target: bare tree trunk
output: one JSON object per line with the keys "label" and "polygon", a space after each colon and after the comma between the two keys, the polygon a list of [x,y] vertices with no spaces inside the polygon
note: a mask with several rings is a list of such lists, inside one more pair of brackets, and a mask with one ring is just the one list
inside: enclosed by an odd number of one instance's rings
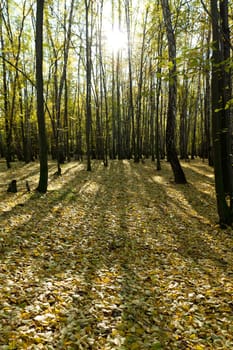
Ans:
{"label": "bare tree trunk", "polygon": [[137,101],[136,120],[136,139],[135,156],[134,161],[138,163],[142,156],[141,139],[141,124],[142,104],[142,95],[143,81],[143,77],[144,53],[145,49],[146,31],[148,12],[148,7],[146,10],[143,27],[143,33],[140,60],[139,78],[138,87]]}
{"label": "bare tree trunk", "polygon": [[5,56],[5,44],[3,35],[2,16],[3,16],[2,12],[2,8],[1,6],[0,17],[0,37],[1,41],[2,61],[3,82],[3,87],[4,107],[5,124],[6,142],[6,163],[8,170],[11,166],[11,149],[10,151],[11,140],[9,136],[10,135],[9,124],[8,117],[9,119],[9,112],[7,83],[6,69]]}
{"label": "bare tree trunk", "polygon": [[103,62],[102,55],[102,44],[101,40],[102,28],[102,23],[103,17],[102,19],[103,11],[103,0],[101,0],[101,10],[100,17],[101,15],[100,22],[101,20],[100,40],[99,46],[100,64],[101,76],[102,80],[103,94],[103,100],[104,100],[103,104],[105,108],[105,134],[103,147],[104,149],[103,160],[104,166],[108,167],[108,160],[109,140],[109,115],[108,100],[107,93],[106,78],[106,74]]}
{"label": "bare tree trunk", "polygon": [[[211,0],[211,13],[213,38],[212,81],[211,85],[212,95],[212,120],[214,167],[215,173],[215,186],[216,190],[217,206],[220,223],[222,226],[232,224],[233,220],[233,175],[232,168],[231,131],[230,108],[226,108],[229,100],[230,102],[230,90],[231,92],[230,81],[231,76],[230,67],[230,41],[228,19],[228,1],[226,0],[219,1],[215,0]],[[225,69],[225,63],[229,64],[229,71]]]}
{"label": "bare tree trunk", "polygon": [[37,0],[36,26],[36,75],[37,97],[37,115],[39,134],[40,158],[40,174],[39,183],[37,189],[38,192],[44,193],[47,191],[48,179],[48,172],[47,149],[47,139],[45,121],[44,108],[43,85],[43,18],[44,4],[44,0]]}
{"label": "bare tree trunk", "polygon": [[85,4],[86,26],[86,132],[87,164],[87,171],[91,171],[91,126],[92,118],[91,97],[91,44],[90,27],[89,29],[90,21],[90,9],[92,8],[91,3],[92,5],[92,0],[85,0]]}
{"label": "bare tree trunk", "polygon": [[129,117],[131,121],[132,129],[132,150],[134,157],[136,153],[135,132],[135,127],[134,112],[134,108],[133,87],[133,81],[132,60],[132,51],[131,44],[132,46],[131,37],[131,25],[130,10],[131,6],[129,2],[129,0],[125,0],[125,13],[126,19],[127,33],[127,37],[128,57],[128,61],[129,81]]}
{"label": "bare tree trunk", "polygon": [[193,125],[192,133],[191,150],[191,159],[194,159],[197,154],[196,147],[196,142],[197,124],[197,120],[199,107],[200,99],[200,95],[201,85],[200,87],[201,81],[201,73],[199,70],[198,75],[197,90],[196,99],[194,105]]}
{"label": "bare tree trunk", "polygon": [[[160,153],[160,139],[161,137],[159,127],[159,108],[161,92],[161,74],[162,70],[160,64],[158,64],[157,71],[156,91],[156,167],[158,171],[161,170]],[[161,22],[159,24],[158,47],[158,57],[162,57],[162,50],[163,34]]]}
{"label": "bare tree trunk", "polygon": [[167,156],[172,168],[175,180],[176,183],[180,183],[184,184],[187,182],[182,168],[179,161],[177,154],[175,142],[175,133],[176,111],[177,82],[176,59],[176,42],[173,28],[171,18],[170,8],[169,7],[168,0],[161,0],[163,12],[163,16],[165,24],[167,35],[168,47],[170,64],[169,73],[169,89],[168,104],[167,119],[166,138]]}
{"label": "bare tree trunk", "polygon": [[[213,157],[211,149],[212,148],[211,141],[211,128],[210,124],[211,116],[211,101],[210,103],[211,97],[211,93],[210,74],[210,70],[207,68],[205,72],[205,86],[204,107],[204,126],[205,134],[206,152],[208,159],[209,165],[213,166]],[[209,27],[206,43],[207,48],[206,57],[207,61],[209,61],[210,57],[210,41],[211,31]]]}

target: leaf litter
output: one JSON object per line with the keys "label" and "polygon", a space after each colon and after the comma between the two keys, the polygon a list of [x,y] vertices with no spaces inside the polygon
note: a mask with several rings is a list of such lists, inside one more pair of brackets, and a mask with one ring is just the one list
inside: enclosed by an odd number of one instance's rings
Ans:
{"label": "leaf litter", "polygon": [[[221,230],[217,224],[213,173],[206,163],[196,160],[183,165],[189,181],[188,185],[177,185],[173,183],[169,165],[164,162],[160,173],[155,170],[154,163],[136,164],[131,161],[112,161],[107,169],[99,162],[93,162],[93,172],[85,172],[85,164],[72,162],[64,165],[63,176],[55,179],[51,175],[54,171],[55,163],[50,163],[50,180],[47,194],[27,193],[19,184],[19,193],[9,195],[1,188],[0,261],[0,349],[66,349],[137,350],[146,349],[183,350],[233,349],[233,275],[232,271],[233,253],[233,237],[231,229]],[[2,183],[8,179],[16,177],[23,182],[26,177],[29,181],[32,189],[36,187],[38,165],[24,166],[18,163],[11,171],[0,171]]]}

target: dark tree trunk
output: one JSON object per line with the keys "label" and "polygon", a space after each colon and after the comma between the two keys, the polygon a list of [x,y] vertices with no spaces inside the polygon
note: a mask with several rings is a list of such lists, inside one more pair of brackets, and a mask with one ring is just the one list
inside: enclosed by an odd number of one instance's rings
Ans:
{"label": "dark tree trunk", "polygon": [[8,99],[9,101],[7,86],[6,66],[5,59],[5,46],[2,29],[2,10],[1,8],[0,17],[0,33],[1,41],[2,61],[2,65],[3,83],[3,87],[4,107],[5,123],[6,143],[6,163],[8,170],[11,166],[11,163],[10,165],[11,159],[11,134],[9,124],[9,104]]}
{"label": "dark tree trunk", "polygon": [[[217,203],[217,207],[220,223],[222,225],[228,225],[233,223],[233,181],[232,162],[231,139],[231,131],[230,108],[226,108],[227,104],[230,99],[230,80],[231,76],[230,67],[230,41],[228,19],[228,1],[226,0],[221,1],[211,0],[211,10],[213,39],[212,68],[212,82],[211,86],[212,94],[212,111],[213,153],[215,176],[215,183]],[[229,65],[229,70],[226,69],[227,62]]]}
{"label": "dark tree trunk", "polygon": [[139,80],[138,83],[138,91],[136,105],[137,106],[136,113],[136,141],[135,156],[134,161],[137,162],[142,158],[142,150],[141,143],[142,133],[141,129],[142,109],[142,100],[143,80],[143,73],[144,59],[144,55],[146,39],[146,30],[147,24],[148,10],[147,8],[146,12],[143,25],[143,31],[142,36],[143,34],[142,40],[142,44],[140,58]]}
{"label": "dark tree trunk", "polygon": [[163,12],[163,16],[165,24],[167,36],[169,56],[170,65],[169,72],[169,89],[168,104],[167,119],[166,138],[167,158],[171,165],[176,183],[184,184],[187,182],[182,168],[179,161],[177,154],[175,142],[175,134],[176,112],[176,101],[177,91],[176,52],[176,42],[173,28],[171,20],[171,15],[168,0],[161,0]]}
{"label": "dark tree trunk", "polygon": [[[211,98],[211,90],[210,75],[210,71],[208,67],[205,72],[205,86],[204,107],[204,129],[205,135],[206,153],[208,160],[209,165],[213,167],[213,157],[211,149],[211,122],[210,124],[211,116],[211,102],[210,104]],[[211,34],[211,30],[209,27],[206,42],[207,49],[206,56],[207,62],[209,61],[210,57],[210,44]]]}
{"label": "dark tree trunk", "polygon": [[43,18],[44,0],[37,0],[36,26],[36,75],[37,97],[37,115],[39,135],[40,159],[40,174],[39,183],[37,189],[38,192],[44,193],[47,191],[48,179],[48,171],[47,148],[47,139],[45,121],[44,109],[43,86]]}
{"label": "dark tree trunk", "polygon": [[[162,84],[161,74],[162,72],[161,66],[162,65],[158,64],[157,71],[156,92],[156,139],[155,137],[156,143],[156,168],[158,171],[161,170],[161,164],[160,160],[161,154],[160,156],[161,150],[161,135],[159,126],[160,122],[159,118],[160,108],[162,107],[160,103],[161,92]],[[162,25],[161,21],[159,25],[158,46],[158,54],[157,52],[158,57],[162,57],[163,49],[162,43],[163,41],[163,36]]]}
{"label": "dark tree trunk", "polygon": [[131,121],[132,131],[132,152],[135,158],[136,150],[135,129],[135,125],[134,114],[135,114],[134,109],[133,87],[133,78],[132,59],[132,55],[131,28],[130,9],[130,5],[129,0],[125,1],[125,13],[126,21],[127,33],[128,61],[129,82],[129,117]]}
{"label": "dark tree trunk", "polygon": [[10,184],[8,185],[7,192],[12,193],[16,193],[17,191],[17,182],[16,180],[12,180]]}
{"label": "dark tree trunk", "polygon": [[87,158],[87,171],[91,171],[91,126],[92,118],[91,97],[91,37],[89,33],[90,28],[89,27],[89,20],[91,5],[91,0],[85,0],[86,22],[86,136]]}
{"label": "dark tree trunk", "polygon": [[197,93],[195,102],[194,107],[193,124],[192,134],[191,149],[191,159],[194,159],[197,154],[196,149],[196,143],[197,125],[197,120],[199,107],[200,101],[200,89],[201,91],[200,83],[201,83],[200,79],[201,79],[200,73],[199,71],[198,80]]}

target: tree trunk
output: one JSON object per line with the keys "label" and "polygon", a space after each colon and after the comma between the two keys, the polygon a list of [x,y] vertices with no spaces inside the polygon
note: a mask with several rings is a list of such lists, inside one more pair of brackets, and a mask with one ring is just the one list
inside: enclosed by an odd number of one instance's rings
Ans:
{"label": "tree trunk", "polygon": [[3,87],[4,107],[5,123],[6,143],[6,163],[8,170],[11,166],[11,140],[9,126],[9,119],[8,121],[9,115],[9,104],[8,100],[9,100],[7,85],[7,75],[5,59],[5,46],[3,34],[2,21],[2,9],[1,7],[0,18],[0,37],[1,41],[2,61],[2,65],[3,83]]}
{"label": "tree trunk", "polygon": [[140,58],[139,79],[138,84],[138,89],[136,105],[137,106],[136,115],[136,141],[135,156],[134,161],[138,163],[142,156],[141,137],[142,131],[141,133],[141,128],[142,108],[142,98],[143,78],[143,74],[144,56],[146,37],[146,31],[148,12],[148,7],[146,10],[143,26],[142,41],[142,42]]}
{"label": "tree trunk", "polygon": [[37,97],[37,115],[39,135],[40,159],[40,174],[39,183],[37,189],[38,192],[44,193],[47,191],[48,179],[48,171],[47,148],[47,139],[45,121],[44,109],[43,86],[43,20],[44,0],[37,0],[36,26],[36,75]]}
{"label": "tree trunk", "polygon": [[[210,70],[207,68],[205,71],[205,86],[204,107],[204,126],[205,134],[206,152],[208,160],[209,165],[213,167],[213,157],[211,149],[211,129],[210,125],[211,115],[211,102],[210,104],[211,98],[211,91],[210,74]],[[211,31],[209,27],[206,42],[207,49],[206,56],[207,62],[209,61],[210,57],[210,43]]]}
{"label": "tree trunk", "polygon": [[[109,114],[107,90],[106,81],[106,74],[104,65],[102,57],[102,47],[101,34],[100,36],[99,41],[99,46],[100,66],[101,76],[103,91],[103,100],[104,98],[103,104],[105,108],[105,131],[103,147],[103,160],[104,166],[108,167],[108,160],[109,140]],[[101,28],[100,32],[102,35],[103,15],[103,0],[101,0],[101,9],[100,16]]]}
{"label": "tree trunk", "polygon": [[[161,66],[159,61],[159,63],[157,69],[156,91],[156,167],[158,171],[161,170],[160,153],[160,143],[161,135],[159,127],[159,113],[160,113],[159,109],[162,108],[161,103],[160,105],[161,89],[162,82],[161,75],[162,71]],[[162,57],[163,48],[162,44],[163,40],[162,22],[159,23],[159,27],[158,44],[157,42],[158,47],[158,51],[157,53],[158,57]]]}
{"label": "tree trunk", "polygon": [[182,168],[179,161],[177,154],[175,142],[175,134],[176,112],[176,107],[177,85],[176,58],[176,42],[173,28],[171,20],[171,15],[168,0],[161,0],[163,12],[163,16],[165,24],[167,36],[169,56],[169,91],[168,102],[167,119],[166,138],[167,158],[171,165],[176,183],[184,184],[187,182]]}
{"label": "tree trunk", "polygon": [[131,35],[131,27],[130,10],[131,6],[130,5],[129,0],[125,0],[125,14],[126,20],[127,34],[127,38],[128,58],[128,62],[129,82],[129,117],[131,121],[132,129],[132,152],[135,158],[136,151],[135,134],[134,106],[133,89],[133,79],[132,58],[132,49],[131,44],[132,46]]}
{"label": "tree trunk", "polygon": [[199,108],[200,100],[200,95],[201,85],[200,87],[201,81],[201,72],[199,71],[198,75],[197,90],[196,99],[194,105],[193,125],[192,133],[191,150],[191,159],[194,159],[196,155],[196,143],[197,125],[197,120]]}
{"label": "tree trunk", "polygon": [[91,4],[92,0],[85,0],[85,4],[86,26],[86,145],[87,151],[86,149],[87,157],[87,171],[91,171],[91,124],[92,118],[91,97],[91,37],[89,33],[90,28],[89,27],[89,20]]}
{"label": "tree trunk", "polygon": [[230,99],[230,82],[231,72],[226,70],[225,67],[226,62],[229,62],[229,68],[230,66],[230,42],[228,20],[228,1],[226,0],[221,1],[211,0],[212,33],[213,37],[212,70],[212,80],[211,84],[212,96],[212,110],[213,154],[215,177],[215,183],[217,203],[217,207],[219,219],[221,225],[228,225],[233,223],[233,182],[231,144],[231,131],[230,108],[226,108],[227,103]]}

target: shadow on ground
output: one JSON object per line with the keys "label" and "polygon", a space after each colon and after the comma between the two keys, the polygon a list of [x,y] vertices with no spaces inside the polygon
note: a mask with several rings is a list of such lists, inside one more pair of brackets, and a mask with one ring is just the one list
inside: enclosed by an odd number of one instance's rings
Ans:
{"label": "shadow on ground", "polygon": [[[231,321],[230,304],[232,285],[232,239],[227,232],[219,231],[211,220],[215,215],[213,191],[213,179],[209,170],[201,164],[187,165],[189,184],[185,186],[172,184],[169,165],[165,162],[161,172],[156,171],[153,163],[137,164],[130,161],[111,161],[108,169],[98,162],[93,162],[93,172],[85,172],[83,165],[72,165],[64,171],[64,176],[55,180],[49,192],[42,196],[36,194],[26,195],[19,199],[19,194],[15,195],[18,203],[2,215],[0,273],[1,282],[0,297],[4,301],[0,314],[4,328],[0,328],[0,345],[16,349],[37,346],[43,349],[166,349],[219,349],[227,342],[231,345],[232,338],[230,334]],[[213,320],[213,311],[218,318]]]}

